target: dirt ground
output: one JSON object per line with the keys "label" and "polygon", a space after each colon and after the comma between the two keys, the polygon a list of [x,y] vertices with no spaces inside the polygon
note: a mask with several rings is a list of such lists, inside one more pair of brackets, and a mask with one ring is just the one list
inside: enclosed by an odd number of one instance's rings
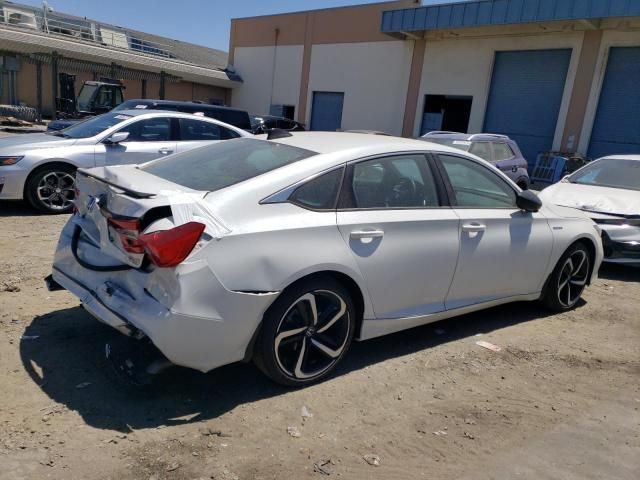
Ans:
{"label": "dirt ground", "polygon": [[[0,203],[0,479],[300,479],[311,478],[380,479],[512,479],[639,479],[640,471],[640,270],[604,267],[600,279],[585,292],[584,301],[575,311],[552,316],[536,304],[521,303],[497,308],[355,345],[343,365],[331,379],[308,389],[288,390],[274,385],[249,364],[232,365],[207,374],[175,368],[161,375],[153,391],[137,391],[116,381],[104,355],[105,341],[125,346],[129,340],[92,319],[69,292],[48,292],[43,284],[65,216],[37,216],[21,203]],[[481,339],[503,347],[498,353],[474,344]]]}

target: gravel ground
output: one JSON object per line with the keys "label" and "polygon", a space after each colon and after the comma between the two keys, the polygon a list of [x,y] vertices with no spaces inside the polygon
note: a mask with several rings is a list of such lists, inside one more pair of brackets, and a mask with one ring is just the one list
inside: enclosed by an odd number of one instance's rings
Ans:
{"label": "gravel ground", "polygon": [[[426,326],[372,341],[355,344],[341,369],[327,382],[301,390],[287,390],[270,383],[251,365],[233,365],[205,374],[174,367],[159,377],[153,390],[140,391],[116,381],[104,357],[105,341],[126,347],[130,341],[92,319],[69,292],[46,292],[42,280],[48,273],[58,234],[67,217],[36,215],[23,204],[0,202],[0,471],[0,479],[280,479],[284,478],[409,479],[419,478],[628,479],[640,479],[640,270],[606,267],[599,280],[586,291],[584,300],[574,312],[551,315],[536,304],[518,303]],[[481,339],[503,347],[498,353],[474,344]]]}

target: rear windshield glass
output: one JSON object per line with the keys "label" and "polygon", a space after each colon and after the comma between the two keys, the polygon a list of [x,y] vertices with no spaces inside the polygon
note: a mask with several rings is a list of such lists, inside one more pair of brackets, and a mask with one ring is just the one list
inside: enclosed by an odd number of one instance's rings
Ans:
{"label": "rear windshield glass", "polygon": [[191,189],[203,191],[215,191],[241,182],[278,168],[312,156],[317,154],[316,152],[267,141],[247,138],[239,138],[214,144],[150,162],[140,167],[140,169],[154,175]]}
{"label": "rear windshield glass", "polygon": [[617,159],[601,159],[581,169],[569,177],[570,183],[635,190],[640,190],[640,161],[635,160]]}

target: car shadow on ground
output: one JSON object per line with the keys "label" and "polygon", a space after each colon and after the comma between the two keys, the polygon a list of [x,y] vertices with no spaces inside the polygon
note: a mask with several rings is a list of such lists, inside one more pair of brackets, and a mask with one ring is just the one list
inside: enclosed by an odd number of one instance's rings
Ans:
{"label": "car shadow on ground", "polygon": [[608,263],[604,263],[598,273],[599,278],[606,280],[613,280],[629,282],[640,282],[640,267],[625,265]]}
{"label": "car shadow on ground", "polygon": [[0,218],[4,217],[21,216],[36,216],[43,214],[37,211],[27,203],[23,201],[15,200],[2,200],[0,203]]}
{"label": "car shadow on ground", "polygon": [[[142,390],[118,381],[111,364],[105,357],[105,343],[134,342],[111,328],[96,321],[79,306],[36,317],[28,327],[20,344],[20,353],[24,367],[35,383],[53,400],[80,414],[86,423],[94,427],[126,432],[130,428],[137,429],[197,422],[215,418],[239,405],[274,396],[286,394],[289,390],[272,383],[254,365],[238,363],[220,368],[206,374],[180,367],[170,368],[156,378],[152,389]],[[356,342],[335,375],[339,376],[387,360],[481,333],[485,333],[520,323],[544,318],[550,313],[537,304],[515,303],[439,322],[364,342]]]}

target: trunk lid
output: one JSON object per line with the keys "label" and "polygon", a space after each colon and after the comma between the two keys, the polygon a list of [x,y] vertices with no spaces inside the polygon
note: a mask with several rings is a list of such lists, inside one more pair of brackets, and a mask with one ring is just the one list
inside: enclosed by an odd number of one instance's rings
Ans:
{"label": "trunk lid", "polygon": [[[195,202],[204,197],[205,192],[184,192],[183,187],[146,173],[133,166],[118,166],[78,170],[76,185],[78,192],[76,202],[77,214],[72,217],[73,223],[82,230],[83,239],[99,249],[102,258],[92,258],[89,263],[99,267],[125,265],[135,268],[141,267],[145,254],[126,251],[122,243],[121,236],[110,222],[110,218],[116,221],[139,220],[139,233],[144,232],[154,225],[154,230],[167,229],[191,221],[186,214],[175,220],[176,199],[186,195]],[[158,226],[160,220],[164,221]]]}

